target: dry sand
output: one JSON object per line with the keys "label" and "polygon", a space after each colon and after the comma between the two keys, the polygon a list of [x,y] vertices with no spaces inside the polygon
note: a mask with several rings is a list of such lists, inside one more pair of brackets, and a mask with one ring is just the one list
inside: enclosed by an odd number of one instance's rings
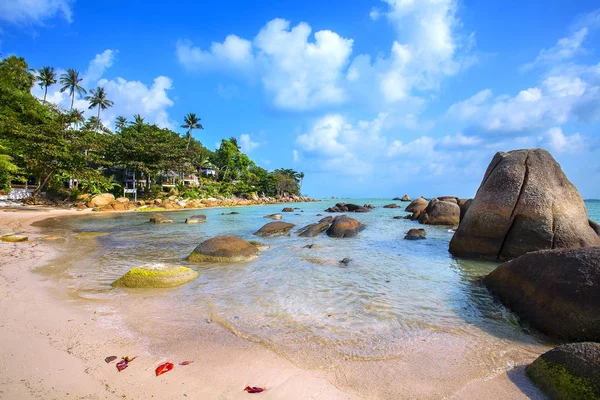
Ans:
{"label": "dry sand", "polygon": [[[424,345],[425,354],[416,353],[410,359],[349,363],[343,367],[348,370],[332,372],[302,369],[261,345],[240,339],[216,323],[200,324],[195,337],[182,343],[164,343],[165,331],[155,335],[161,324],[151,323],[143,336],[126,328],[127,312],[133,304],[114,304],[109,312],[100,308],[96,311],[94,301],[71,297],[51,275],[38,273],[41,267],[45,269],[60,255],[50,240],[43,240],[43,232],[30,224],[47,218],[78,213],[72,211],[43,209],[39,211],[0,212],[0,235],[11,232],[28,234],[30,241],[19,243],[0,243],[0,282],[3,288],[0,298],[0,399],[245,399],[249,398],[278,399],[412,399],[420,398],[485,399],[539,399],[544,398],[525,377],[521,366],[486,377],[469,377],[473,369],[461,367],[460,347],[454,347],[441,363],[431,356],[445,351],[443,342]],[[117,372],[115,362],[108,364],[103,360],[110,355],[121,356],[138,356],[125,371]],[[175,369],[159,377],[154,376],[155,367],[166,361],[176,363]],[[267,392],[251,395],[242,391],[246,385],[266,387]],[[194,360],[189,366],[177,366],[183,360]],[[459,380],[455,369],[463,370]]]}

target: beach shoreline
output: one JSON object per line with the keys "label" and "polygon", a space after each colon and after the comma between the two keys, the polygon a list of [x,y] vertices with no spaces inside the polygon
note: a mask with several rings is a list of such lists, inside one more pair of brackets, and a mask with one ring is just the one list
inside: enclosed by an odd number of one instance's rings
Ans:
{"label": "beach shoreline", "polygon": [[[397,394],[399,386],[406,388],[400,398],[442,398],[471,399],[489,397],[500,399],[544,398],[526,379],[521,364],[486,378],[464,376],[459,383],[450,384],[444,389],[444,380],[450,381],[453,375],[446,367],[453,360],[447,359],[440,363],[441,370],[436,371],[436,360],[417,360],[414,355],[403,362],[362,364],[349,372],[343,381],[332,371],[302,369],[264,346],[240,338],[216,323],[199,322],[195,337],[183,343],[171,343],[164,339],[168,334],[152,335],[161,322],[148,321],[146,335],[130,331],[121,320],[128,318],[126,299],[113,305],[110,310],[95,305],[93,301],[70,297],[51,276],[36,271],[58,260],[61,254],[51,241],[43,240],[44,232],[38,223],[48,218],[65,217],[89,213],[70,210],[51,209],[47,211],[22,211],[0,212],[3,234],[11,232],[29,235],[30,242],[4,243],[0,246],[0,278],[5,288],[0,305],[2,323],[0,333],[4,339],[0,345],[1,365],[5,373],[0,381],[0,399],[59,399],[72,398],[91,399],[132,398],[136,399],[217,398],[229,399],[246,398],[245,386],[260,386],[268,388],[260,397],[274,399],[322,399],[393,398],[386,390],[371,390],[368,384],[354,385],[346,380],[374,377],[375,384],[390,374],[380,370],[390,365],[399,372],[398,381],[407,380],[416,374],[411,382],[395,382],[391,385]],[[124,372],[116,372],[115,363],[106,364],[104,358],[111,355],[137,357]],[[174,371],[156,378],[153,369],[166,360],[176,364]],[[431,345],[428,351],[440,351],[446,345],[442,341]],[[426,379],[428,375],[441,381],[439,388]],[[185,360],[195,361],[186,367],[176,365]],[[454,348],[457,357],[461,348]]]}

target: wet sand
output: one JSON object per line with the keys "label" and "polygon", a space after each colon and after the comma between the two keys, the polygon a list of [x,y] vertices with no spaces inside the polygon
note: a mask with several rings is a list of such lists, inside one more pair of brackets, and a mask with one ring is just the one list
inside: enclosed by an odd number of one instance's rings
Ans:
{"label": "wet sand", "polygon": [[[0,298],[0,363],[3,373],[0,377],[0,399],[151,399],[235,399],[250,396],[242,390],[248,385],[266,387],[268,391],[254,396],[267,399],[437,399],[441,398],[464,399],[538,399],[543,397],[524,375],[522,365],[508,366],[493,374],[481,373],[479,364],[468,356],[474,352],[469,344],[442,334],[429,336],[418,340],[403,357],[369,362],[348,360],[334,369],[303,369],[261,344],[241,339],[219,324],[202,322],[182,336],[175,326],[152,314],[154,302],[150,292],[143,298],[122,297],[110,304],[74,296],[61,286],[52,271],[65,246],[55,246],[63,239],[43,240],[44,232],[31,224],[48,218],[82,214],[72,211],[43,209],[35,211],[0,212],[0,233],[28,233],[30,242],[0,244],[0,280],[4,288]],[[110,356],[138,356],[127,369],[118,373],[114,363],[106,364],[103,358]],[[176,363],[175,369],[159,377],[154,377],[154,369],[165,360]],[[177,366],[183,360],[195,361],[187,366]]]}

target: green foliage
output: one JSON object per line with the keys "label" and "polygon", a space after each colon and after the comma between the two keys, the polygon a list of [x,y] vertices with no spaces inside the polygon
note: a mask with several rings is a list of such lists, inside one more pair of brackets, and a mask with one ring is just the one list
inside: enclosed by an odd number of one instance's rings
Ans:
{"label": "green foliage", "polygon": [[[102,86],[92,90],[86,99],[90,101],[90,109],[97,108],[99,113],[86,121],[82,110],[72,109],[75,95],[83,96],[88,92],[82,85],[83,79],[77,71],[69,69],[59,77],[60,89],[71,97],[71,108],[67,111],[37,99],[29,92],[36,81],[44,90],[56,83],[57,77],[53,67],[43,67],[35,76],[23,58],[12,56],[0,61],[0,189],[8,188],[11,181],[35,178],[38,184],[37,192],[45,190],[59,197],[77,196],[80,191],[93,194],[105,192],[121,193],[121,186],[114,183],[111,175],[124,176],[124,169],[158,184],[145,188],[141,196],[157,198],[162,191],[160,176],[166,174],[180,176],[195,174],[200,177],[198,187],[191,188],[179,183],[176,191],[184,197],[191,199],[222,196],[227,197],[257,193],[269,196],[298,193],[303,175],[289,169],[270,172],[256,165],[240,148],[235,137],[223,140],[215,152],[210,151],[191,135],[194,129],[204,129],[195,113],[186,114],[182,127],[188,130],[184,136],[170,130],[146,123],[141,115],[135,114],[131,123],[122,115],[115,120],[116,134],[100,124],[100,112],[113,105]],[[202,168],[209,168],[218,172],[215,178],[202,176]],[[72,190],[63,189],[69,179],[80,183]]]}

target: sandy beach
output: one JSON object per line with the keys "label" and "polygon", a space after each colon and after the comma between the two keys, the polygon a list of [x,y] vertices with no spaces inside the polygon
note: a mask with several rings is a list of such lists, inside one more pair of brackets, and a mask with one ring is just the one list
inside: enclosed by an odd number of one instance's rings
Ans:
{"label": "sandy beach", "polygon": [[[31,224],[48,218],[81,214],[74,211],[42,209],[38,211],[0,211],[0,233],[26,233],[30,240],[22,243],[0,243],[0,279],[4,287],[0,303],[0,363],[3,373],[0,379],[0,399],[151,399],[236,399],[251,396],[268,399],[396,399],[400,398],[505,399],[544,398],[524,375],[522,365],[497,371],[493,376],[479,374],[477,363],[466,364],[460,342],[447,343],[443,336],[433,335],[414,347],[402,358],[370,362],[348,361],[334,371],[303,369],[260,344],[240,339],[217,323],[199,322],[193,336],[185,340],[171,341],[169,332],[161,331],[161,321],[153,318],[143,298],[134,304],[128,298],[106,307],[91,300],[73,297],[60,286],[51,272],[54,262],[62,256],[55,244],[63,239],[46,240],[44,230]],[[104,358],[112,356],[138,356],[125,371],[117,372],[114,362],[106,364]],[[175,370],[155,378],[154,369],[166,360],[175,363]],[[268,388],[264,393],[251,395],[242,391],[248,385]],[[176,365],[185,360],[195,361],[187,366]]]}

